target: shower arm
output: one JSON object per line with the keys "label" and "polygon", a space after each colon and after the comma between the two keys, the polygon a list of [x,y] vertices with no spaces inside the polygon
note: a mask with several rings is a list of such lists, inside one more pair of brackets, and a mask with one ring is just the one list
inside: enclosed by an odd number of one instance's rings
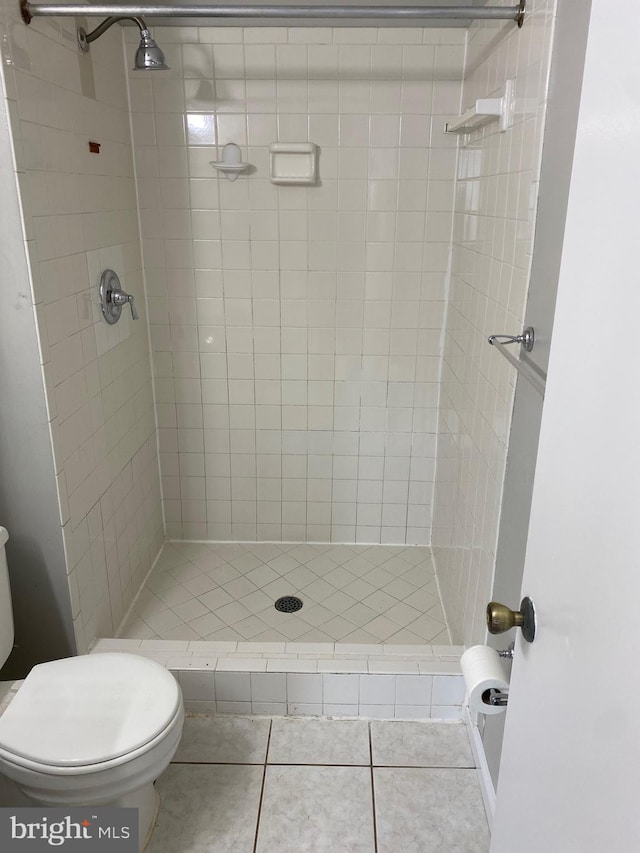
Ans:
{"label": "shower arm", "polygon": [[106,16],[113,19],[154,17],[251,18],[277,19],[288,18],[324,18],[341,20],[350,19],[392,19],[409,21],[425,19],[490,20],[514,20],[521,28],[525,15],[525,0],[521,0],[517,5],[500,7],[480,6],[461,7],[358,5],[345,6],[297,5],[195,5],[109,4],[95,5],[73,4],[32,4],[27,0],[20,0],[21,15],[25,23],[29,24],[34,16]]}
{"label": "shower arm", "polygon": [[88,33],[83,27],[79,27],[77,32],[78,42],[80,47],[83,52],[88,52],[90,44],[102,35],[114,24],[122,20],[131,20],[135,22],[140,29],[141,37],[149,32],[147,24],[142,18],[135,16],[121,16],[117,15],[108,17],[93,30]]}

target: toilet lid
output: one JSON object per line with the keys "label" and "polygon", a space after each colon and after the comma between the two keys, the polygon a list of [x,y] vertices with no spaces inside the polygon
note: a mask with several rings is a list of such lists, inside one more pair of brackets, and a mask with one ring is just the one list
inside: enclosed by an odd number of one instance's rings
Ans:
{"label": "toilet lid", "polygon": [[155,738],[171,722],[181,703],[180,690],[174,677],[157,662],[136,655],[114,653],[77,656],[34,666],[0,720],[0,749],[39,763],[63,767],[82,766],[111,760],[132,752]]}

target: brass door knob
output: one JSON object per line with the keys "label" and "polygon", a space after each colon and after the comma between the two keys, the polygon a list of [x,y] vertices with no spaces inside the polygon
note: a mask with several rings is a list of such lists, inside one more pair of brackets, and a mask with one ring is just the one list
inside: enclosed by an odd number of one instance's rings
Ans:
{"label": "brass door knob", "polygon": [[515,611],[503,604],[496,602],[490,602],[487,606],[487,626],[490,633],[495,634],[500,634],[509,630],[514,627],[521,627],[523,623],[523,614],[519,611]]}
{"label": "brass door knob", "polygon": [[524,639],[533,643],[536,628],[535,609],[530,598],[524,597],[521,603],[519,611],[515,611],[503,604],[496,602],[491,602],[487,605],[486,616],[487,628],[491,634],[500,634],[519,626],[522,630]]}

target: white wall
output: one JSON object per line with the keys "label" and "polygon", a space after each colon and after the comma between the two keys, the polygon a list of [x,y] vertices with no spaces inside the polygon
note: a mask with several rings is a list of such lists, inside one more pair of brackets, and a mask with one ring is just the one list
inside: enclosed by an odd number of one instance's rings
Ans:
{"label": "white wall", "polygon": [[484,608],[491,597],[504,474],[515,386],[515,371],[486,341],[490,333],[518,334],[522,329],[531,265],[555,0],[539,0],[530,4],[523,29],[507,24],[478,22],[471,27],[462,100],[465,108],[480,97],[502,96],[506,79],[515,79],[516,111],[514,127],[502,134],[494,122],[461,143],[457,178],[451,285],[448,308],[439,417],[440,427],[435,495],[433,542],[443,601],[454,642],[470,644],[485,641]]}
{"label": "white wall", "polygon": [[[75,637],[79,651],[84,651],[95,637],[112,634],[155,557],[163,538],[147,329],[144,319],[135,325],[128,320],[109,330],[95,307],[100,268],[112,267],[120,274],[123,287],[136,295],[144,318],[143,289],[128,106],[121,34],[117,28],[103,37],[85,57],[77,49],[74,21],[37,19],[27,28],[21,20],[17,4],[7,0],[2,4],[3,66],[16,155],[27,251],[29,257],[59,501],[59,523],[63,533]],[[101,143],[101,154],[88,153],[89,139]]]}
{"label": "white wall", "polygon": [[[155,28],[154,35],[165,50],[171,72],[142,76],[130,73],[137,175],[152,337],[167,533],[175,538],[420,543],[430,542],[442,326],[451,230],[456,141],[442,132],[446,116],[458,113],[465,32],[459,29],[190,28]],[[268,144],[277,141],[312,141],[320,147],[320,183],[313,187],[276,187],[268,181]],[[237,142],[255,170],[230,184],[210,167],[226,142]],[[126,32],[133,51],[137,30]]]}

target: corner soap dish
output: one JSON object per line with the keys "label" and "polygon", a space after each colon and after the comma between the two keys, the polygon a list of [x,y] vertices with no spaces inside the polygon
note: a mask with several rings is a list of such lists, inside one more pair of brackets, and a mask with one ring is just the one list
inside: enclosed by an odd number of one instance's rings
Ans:
{"label": "corner soap dish", "polygon": [[270,157],[270,181],[275,184],[286,185],[312,185],[316,183],[317,175],[317,146],[312,143],[287,143],[279,142],[269,145]]}
{"label": "corner soap dish", "polygon": [[218,161],[210,161],[210,164],[217,170],[225,175],[229,181],[235,181],[240,173],[246,171],[250,168],[250,164],[242,161],[241,149],[234,143],[229,143],[224,146],[222,153],[222,160]]}

